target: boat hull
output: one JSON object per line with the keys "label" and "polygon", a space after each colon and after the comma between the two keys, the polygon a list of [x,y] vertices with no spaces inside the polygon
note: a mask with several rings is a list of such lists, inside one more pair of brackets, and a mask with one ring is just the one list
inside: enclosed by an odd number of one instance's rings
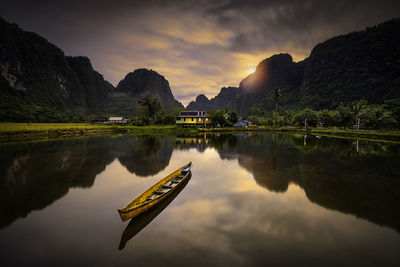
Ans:
{"label": "boat hull", "polygon": [[188,183],[192,175],[188,175],[190,176],[182,182],[176,190],[157,204],[150,209],[134,217],[129,223],[123,232],[120,240],[119,249],[121,250],[125,247],[126,243],[130,240],[144,228],[154,220],[163,210],[167,208],[172,201],[176,198],[185,187]]}
{"label": "boat hull", "polygon": [[157,205],[179,188],[182,183],[189,177],[191,171],[187,172],[177,185],[167,192],[161,196],[147,203],[139,205],[134,206],[133,203],[139,203],[143,202],[148,196],[152,195],[154,191],[181,173],[182,170],[192,165],[189,163],[166,177],[151,187],[142,194],[136,198],[129,204],[125,207],[121,209],[118,209],[118,211],[122,221],[126,221],[137,216],[142,213],[147,211],[151,209]]}

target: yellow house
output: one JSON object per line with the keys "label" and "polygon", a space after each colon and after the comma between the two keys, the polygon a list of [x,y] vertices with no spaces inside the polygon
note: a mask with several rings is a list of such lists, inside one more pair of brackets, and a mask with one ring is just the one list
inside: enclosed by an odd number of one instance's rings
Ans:
{"label": "yellow house", "polygon": [[211,125],[211,121],[210,117],[208,117],[205,111],[181,111],[178,116],[176,122],[176,124],[181,126],[183,127],[188,126],[196,126],[207,127]]}

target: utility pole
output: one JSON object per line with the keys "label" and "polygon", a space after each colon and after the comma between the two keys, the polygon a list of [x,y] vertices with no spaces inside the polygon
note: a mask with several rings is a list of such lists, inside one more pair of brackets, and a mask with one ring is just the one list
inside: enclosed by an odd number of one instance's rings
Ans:
{"label": "utility pole", "polygon": [[358,117],[357,125],[357,129],[359,132],[360,128],[360,117]]}
{"label": "utility pole", "polygon": [[307,121],[306,117],[304,122],[305,126],[305,130],[307,127]]}

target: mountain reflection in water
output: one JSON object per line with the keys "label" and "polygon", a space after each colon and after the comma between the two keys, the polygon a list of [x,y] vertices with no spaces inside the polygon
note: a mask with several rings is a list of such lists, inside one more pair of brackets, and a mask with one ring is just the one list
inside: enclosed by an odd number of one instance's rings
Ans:
{"label": "mountain reflection in water", "polygon": [[283,192],[287,190],[289,183],[296,183],[302,187],[310,200],[325,207],[352,214],[379,224],[391,226],[400,232],[400,216],[396,215],[400,201],[400,182],[397,177],[400,172],[400,165],[391,163],[399,158],[399,144],[365,142],[358,151],[351,140],[308,137],[306,146],[304,146],[304,137],[291,135],[240,135],[211,135],[171,137],[149,136],[99,137],[36,143],[1,145],[0,179],[2,215],[0,222],[0,227],[4,227],[17,218],[26,216],[31,210],[42,209],[67,193],[70,187],[92,187],[96,175],[104,170],[106,166],[116,158],[131,172],[139,176],[155,175],[169,164],[173,149],[188,149],[195,148],[202,153],[207,147],[216,149],[222,159],[238,160],[239,165],[252,173],[256,182],[270,191]]}
{"label": "mountain reflection in water", "polygon": [[0,146],[0,206],[2,213],[0,220],[0,229],[8,225],[17,218],[24,217],[31,211],[43,209],[66,194],[70,188],[78,187],[87,188],[92,186],[97,175],[105,170],[106,166],[116,159],[132,173],[144,177],[157,174],[168,165],[172,154],[175,138],[171,137],[143,136],[128,136],[124,137],[97,137],[34,143],[12,144],[4,144]]}
{"label": "mountain reflection in water", "polygon": [[[271,263],[279,263],[279,250],[290,247],[297,257],[301,257],[300,250],[304,249],[303,238],[307,238],[310,249],[318,250],[319,240],[338,240],[340,235],[351,236],[355,230],[343,222],[342,214],[349,214],[378,225],[388,227],[400,233],[400,185],[399,144],[350,140],[287,134],[243,134],[180,136],[138,136],[94,137],[42,142],[7,144],[0,144],[0,198],[1,204],[0,235],[17,224],[16,219],[20,224],[29,219],[31,211],[53,207],[71,193],[71,188],[84,188],[87,198],[106,203],[114,201],[113,206],[108,208],[115,218],[106,218],[101,206],[93,215],[91,211],[83,211],[97,218],[97,224],[103,226],[99,234],[112,227],[118,220],[116,209],[131,198],[133,193],[140,193],[179,165],[193,159],[193,180],[165,212],[155,210],[152,216],[144,217],[141,223],[135,226],[129,224],[121,237],[122,229],[115,232],[121,247],[125,247],[124,251],[142,246],[141,255],[145,257],[145,248],[149,247],[162,252],[161,244],[171,246],[165,242],[195,242],[196,249],[204,249],[203,253],[211,253],[209,259],[218,259],[218,251],[206,251],[202,243],[226,246],[224,251],[240,251],[240,255],[229,255],[230,259],[240,261],[241,257],[254,259],[254,264],[266,262],[263,256],[250,248],[263,246],[262,254],[268,250]],[[342,218],[329,226],[314,225],[312,220],[326,222],[322,217],[334,216]],[[159,247],[151,247],[144,238],[150,239],[160,231],[167,236],[160,239]],[[391,255],[387,262],[396,262],[390,248],[383,244],[379,253]],[[352,234],[330,230],[324,233],[323,227],[334,228],[337,223],[339,230],[348,229]],[[104,175],[110,178],[101,182],[107,184],[96,189],[94,183]],[[317,219],[305,209],[315,210],[311,203],[319,205]],[[357,220],[357,227],[366,232],[371,231],[371,225],[366,226]],[[163,225],[169,225],[174,233],[164,232]],[[78,198],[69,200],[72,205],[80,205]],[[281,203],[298,203],[299,209]],[[139,232],[134,242],[125,243]],[[387,233],[394,241],[398,237]],[[125,174],[125,180],[116,178]],[[62,213],[61,209],[54,212],[58,215]],[[242,178],[250,176],[251,182]],[[94,198],[94,190],[100,195]],[[101,236],[96,232],[95,239]],[[335,216],[328,212],[335,211]],[[325,251],[328,255],[333,251]]]}

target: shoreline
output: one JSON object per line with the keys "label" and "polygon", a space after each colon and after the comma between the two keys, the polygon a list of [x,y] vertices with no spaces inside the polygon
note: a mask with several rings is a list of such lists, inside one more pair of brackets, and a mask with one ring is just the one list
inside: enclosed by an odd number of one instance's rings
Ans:
{"label": "shoreline", "polygon": [[330,129],[308,128],[310,129],[288,127],[276,128],[259,127],[249,128],[224,127],[220,128],[183,128],[171,125],[167,126],[128,126],[106,125],[97,125],[81,123],[65,123],[58,124],[34,123],[29,126],[24,123],[0,123],[0,142],[40,140],[74,137],[104,135],[115,134],[154,135],[177,134],[193,134],[216,133],[262,132],[280,132],[304,134],[317,135],[329,137],[355,139],[375,141],[396,142],[400,142],[400,131],[359,131],[335,129]]}
{"label": "shoreline", "polygon": [[196,134],[198,129],[183,128],[185,129],[173,126],[128,126],[106,125],[97,125],[73,123],[69,124],[56,124],[34,123],[29,126],[23,123],[21,124],[4,124],[0,123],[0,142],[25,141],[52,139],[73,137],[92,136],[105,135],[122,134],[149,135],[154,134],[158,135],[169,134],[181,134],[185,133],[190,134]]}
{"label": "shoreline", "polygon": [[400,131],[359,131],[336,129],[327,129],[309,128],[309,129],[289,127],[275,128],[264,128],[260,127],[250,128],[237,128],[227,127],[225,128],[199,128],[199,133],[214,133],[212,132],[221,133],[250,132],[258,132],[262,131],[267,132],[276,132],[289,133],[306,134],[315,135],[338,138],[357,139],[364,140],[392,142],[400,142]]}

